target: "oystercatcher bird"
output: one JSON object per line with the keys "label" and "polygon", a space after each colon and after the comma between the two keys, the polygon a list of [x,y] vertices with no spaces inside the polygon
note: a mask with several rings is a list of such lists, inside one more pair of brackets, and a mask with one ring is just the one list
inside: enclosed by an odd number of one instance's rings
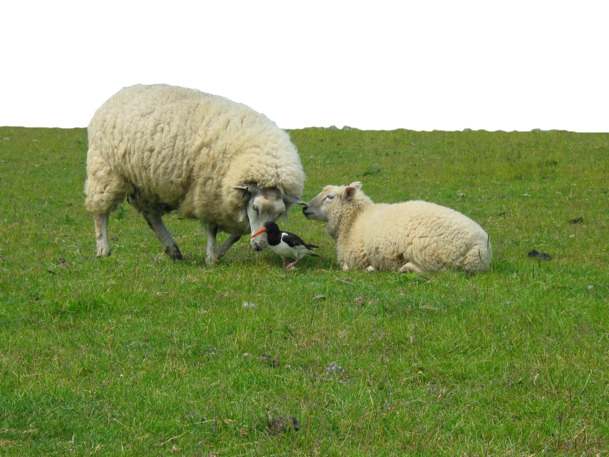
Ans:
{"label": "oystercatcher bird", "polygon": [[[290,269],[304,257],[308,255],[318,257],[320,257],[312,251],[313,248],[318,248],[318,246],[306,243],[298,236],[289,232],[281,231],[275,222],[266,222],[263,228],[251,236],[250,239],[265,232],[267,233],[267,240],[271,250],[282,257],[284,269]],[[294,258],[295,261],[286,265],[286,257]]]}

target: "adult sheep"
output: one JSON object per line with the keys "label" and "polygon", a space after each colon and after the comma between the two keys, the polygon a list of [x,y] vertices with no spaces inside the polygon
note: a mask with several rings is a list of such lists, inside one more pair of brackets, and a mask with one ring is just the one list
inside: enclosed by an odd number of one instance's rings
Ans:
{"label": "adult sheep", "polygon": [[472,274],[488,269],[492,255],[491,245],[487,233],[475,222],[459,212],[443,206],[423,201],[411,201],[394,204],[376,204],[361,191],[362,183],[356,181],[348,186],[326,186],[321,193],[306,204],[303,210],[307,219],[327,221],[327,233],[335,240],[338,260],[343,269],[359,268],[373,270],[390,270],[402,272],[429,272],[450,269],[460,269]]}
{"label": "adult sheep", "polygon": [[[162,221],[164,214],[176,209],[180,218],[195,218],[201,221],[207,234],[206,262],[211,265],[220,257],[244,234],[258,232],[266,221],[275,221],[295,203],[300,203],[305,176],[298,154],[287,133],[279,128],[265,116],[245,106],[221,97],[190,89],[165,85],[138,85],[122,89],[98,109],[88,126],[89,148],[87,156],[86,208],[94,214],[98,256],[109,256],[108,221],[110,212],[116,210],[125,197],[143,216],[164,246],[165,252],[173,259],[181,259],[182,255],[175,240]],[[262,250],[267,246],[266,237],[249,241],[254,250]],[[223,244],[216,246],[216,236],[220,230],[230,234]]]}

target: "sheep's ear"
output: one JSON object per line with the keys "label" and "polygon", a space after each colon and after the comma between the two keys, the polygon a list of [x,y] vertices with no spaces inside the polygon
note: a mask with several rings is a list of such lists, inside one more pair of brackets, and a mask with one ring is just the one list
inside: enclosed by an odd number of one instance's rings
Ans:
{"label": "sheep's ear", "polygon": [[302,201],[300,198],[291,196],[283,195],[283,199],[285,203],[295,204],[306,205],[306,202]]}
{"label": "sheep's ear", "polygon": [[350,184],[349,187],[353,187],[358,190],[361,190],[362,188],[362,183],[359,181],[355,181]]}
{"label": "sheep's ear", "polygon": [[237,186],[233,186],[232,189],[239,190],[241,190],[249,193],[252,194],[256,192],[258,188],[256,183],[245,183],[247,184],[242,184]]}
{"label": "sheep's ear", "polygon": [[346,201],[351,201],[353,198],[358,189],[354,186],[349,186],[344,189],[343,199]]}

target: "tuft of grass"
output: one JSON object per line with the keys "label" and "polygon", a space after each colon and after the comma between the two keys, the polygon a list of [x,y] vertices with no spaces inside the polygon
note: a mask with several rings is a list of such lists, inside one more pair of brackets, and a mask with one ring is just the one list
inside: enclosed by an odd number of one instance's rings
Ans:
{"label": "tuft of grass", "polygon": [[[171,262],[141,216],[125,203],[110,219],[112,257],[96,259],[92,216],[85,211],[82,192],[85,176],[86,130],[0,128],[0,454],[4,456],[75,455],[489,455],[609,455],[609,376],[607,371],[609,336],[608,226],[609,135],[560,132],[432,132],[305,129],[290,131],[307,173],[305,201],[315,196],[324,185],[362,181],[367,194],[380,203],[420,198],[455,208],[479,222],[490,234],[495,255],[490,273],[470,277],[453,271],[421,276],[341,270],[323,226],[292,212],[288,229],[319,245],[321,258],[306,258],[294,273],[281,270],[281,260],[270,252],[254,253],[244,241],[234,246],[214,269],[205,266],[205,238],[197,222],[165,218],[186,257],[183,262]],[[526,256],[532,249],[552,255],[549,262]]]}

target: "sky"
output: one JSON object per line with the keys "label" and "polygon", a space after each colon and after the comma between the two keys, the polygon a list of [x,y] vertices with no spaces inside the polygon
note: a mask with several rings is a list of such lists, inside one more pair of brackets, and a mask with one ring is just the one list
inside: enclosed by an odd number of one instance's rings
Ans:
{"label": "sky", "polygon": [[609,32],[606,0],[394,0],[306,0],[197,0],[69,0],[19,0],[4,3],[0,24],[0,126],[53,127],[86,127],[98,107],[121,88],[135,84],[164,83],[189,87],[230,98],[265,114],[282,128],[345,126],[369,130],[407,129],[420,131],[473,129],[494,131],[565,130],[581,132],[609,132]]}

